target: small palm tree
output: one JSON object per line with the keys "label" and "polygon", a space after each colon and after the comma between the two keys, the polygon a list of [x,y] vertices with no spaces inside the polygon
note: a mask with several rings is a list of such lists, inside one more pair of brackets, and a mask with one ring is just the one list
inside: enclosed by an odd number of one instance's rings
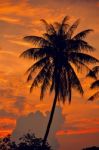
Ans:
{"label": "small palm tree", "polygon": [[[45,33],[41,36],[27,36],[23,38],[27,41],[33,42],[32,43],[37,46],[36,47],[28,49],[21,54],[22,57],[34,59],[37,61],[27,70],[28,76],[27,81],[30,81],[32,78],[32,82],[30,90],[31,92],[35,86],[36,87],[41,84],[41,90],[40,99],[42,99],[43,98],[45,94],[48,87],[51,93],[52,92],[54,91],[55,95],[54,97],[53,104],[48,124],[44,138],[43,143],[43,147],[45,144],[48,136],[52,121],[57,101],[58,100],[63,102],[63,103],[67,100],[71,103],[72,88],[76,88],[75,89],[82,94],[84,93],[79,79],[75,71],[73,65],[74,67],[74,64],[79,71],[82,67],[86,67],[88,69],[87,63],[95,63],[99,60],[83,52],[89,51],[89,52],[94,50],[95,49],[84,40],[88,33],[89,33],[94,30],[88,29],[81,32],[74,36],[74,32],[77,27],[79,23],[79,20],[75,21],[71,27],[68,22],[69,16],[65,16],[61,23],[56,22],[53,24],[49,24],[44,20],[42,20],[46,28],[46,29]],[[39,70],[39,72],[34,79],[33,79],[33,73],[38,70]]]}
{"label": "small palm tree", "polygon": [[[92,70],[91,72],[90,70],[87,76],[94,78],[95,78],[95,81],[91,84],[90,88],[92,89],[99,88],[99,79],[97,78],[99,73],[99,66],[95,66]],[[99,98],[99,92],[98,90],[95,94],[88,98],[90,99],[87,100],[91,101],[95,100],[93,99]]]}

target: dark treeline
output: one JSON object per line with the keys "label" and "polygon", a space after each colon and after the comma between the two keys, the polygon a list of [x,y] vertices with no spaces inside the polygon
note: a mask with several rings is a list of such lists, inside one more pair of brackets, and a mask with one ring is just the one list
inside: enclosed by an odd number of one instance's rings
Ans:
{"label": "dark treeline", "polygon": [[17,140],[19,140],[18,145],[16,142],[12,140],[10,135],[9,135],[5,137],[0,139],[0,150],[45,150],[52,150],[48,143],[46,141],[45,147],[44,145],[43,149],[42,148],[42,144],[43,140],[40,138],[38,138],[33,134],[28,133],[26,134],[20,138]]}
{"label": "dark treeline", "polygon": [[99,150],[99,147],[93,146],[94,147],[85,148],[82,150]]}

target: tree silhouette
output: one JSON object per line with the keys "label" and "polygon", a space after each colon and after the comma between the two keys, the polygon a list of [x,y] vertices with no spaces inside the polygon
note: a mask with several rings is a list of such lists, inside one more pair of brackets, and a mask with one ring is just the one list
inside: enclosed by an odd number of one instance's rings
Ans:
{"label": "tree silhouette", "polygon": [[48,143],[46,143],[43,149],[42,149],[42,145],[43,141],[41,138],[36,138],[34,134],[27,133],[27,134],[22,137],[18,140],[20,140],[20,142],[18,146],[18,150],[47,150],[52,150]]}
{"label": "tree silhouette", "polygon": [[11,141],[11,137],[12,136],[8,135],[5,137],[0,139],[0,150],[18,150],[18,148],[15,142],[13,141]]}
{"label": "tree silhouette", "polygon": [[[91,84],[90,88],[92,89],[99,88],[99,81],[98,77],[99,71],[99,66],[95,66],[92,70],[93,71],[88,71],[90,72],[86,75],[93,78],[95,78],[95,81]],[[97,98],[99,98],[99,92],[98,90],[95,94],[88,98],[90,99],[87,100],[92,101]]]}
{"label": "tree silhouette", "polygon": [[31,133],[28,133],[24,135],[20,138],[19,139],[19,144],[17,144],[13,141],[11,140],[11,136],[9,135],[5,137],[0,140],[0,150],[48,150],[52,150],[48,143],[46,143],[43,149],[42,148],[42,146],[43,140],[40,138],[35,137],[35,135]]}
{"label": "tree silhouette", "polygon": [[99,147],[93,146],[94,147],[85,148],[82,150],[99,150]]}
{"label": "tree silhouette", "polygon": [[[54,92],[55,94],[52,108],[50,116],[45,135],[44,134],[43,147],[45,144],[48,136],[52,121],[57,101],[62,101],[63,103],[67,100],[66,99],[71,103],[72,88],[76,88],[75,89],[82,94],[84,93],[79,79],[75,71],[74,66],[79,70],[83,67],[89,69],[87,65],[87,63],[96,63],[98,60],[87,53],[94,50],[94,48],[85,41],[85,36],[86,38],[87,34],[94,30],[88,29],[81,32],[75,35],[74,34],[75,29],[78,27],[79,21],[79,20],[75,21],[71,27],[68,22],[69,18],[67,15],[62,21],[61,23],[56,22],[53,24],[48,24],[45,20],[41,20],[44,24],[46,30],[42,36],[28,36],[24,37],[24,40],[34,43],[34,47],[27,50],[22,53],[21,56],[25,58],[30,58],[36,60],[36,62],[27,70],[28,76],[27,81],[33,80],[31,81],[33,81],[31,85],[30,92],[32,92],[33,88],[38,86],[39,84],[41,87],[41,91],[40,98],[41,100],[49,87],[50,92]],[[35,71],[39,72],[38,73],[34,79],[33,78]]]}

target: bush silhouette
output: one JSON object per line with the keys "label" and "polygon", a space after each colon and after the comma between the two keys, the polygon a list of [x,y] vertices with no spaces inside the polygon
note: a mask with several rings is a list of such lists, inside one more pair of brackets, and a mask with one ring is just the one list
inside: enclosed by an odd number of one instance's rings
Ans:
{"label": "bush silhouette", "polygon": [[32,134],[28,133],[26,134],[20,138],[19,139],[19,144],[15,144],[17,143],[11,140],[11,136],[9,135],[1,139],[0,140],[0,150],[45,150],[52,150],[48,143],[46,141],[45,147],[44,145],[43,149],[42,148],[42,146],[43,140],[40,138],[35,137],[35,135],[31,133]]}
{"label": "bush silhouette", "polygon": [[94,147],[85,148],[82,150],[99,150],[99,147],[93,146]]}

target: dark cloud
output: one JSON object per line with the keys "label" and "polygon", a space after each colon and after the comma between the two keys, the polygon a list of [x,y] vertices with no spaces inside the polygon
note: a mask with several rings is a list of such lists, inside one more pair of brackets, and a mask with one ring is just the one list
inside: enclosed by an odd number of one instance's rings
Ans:
{"label": "dark cloud", "polygon": [[28,0],[27,2],[32,5],[35,6],[46,6],[50,4],[58,4],[56,5],[60,4],[63,5],[68,3],[73,4],[80,4],[87,3],[92,4],[90,3],[95,3],[99,2],[99,0],[81,0],[83,1],[79,0],[67,0],[69,1],[65,0],[53,0],[55,1],[51,0],[42,0],[44,1],[40,0],[35,0],[37,1],[33,0]]}
{"label": "dark cloud", "polygon": [[[12,103],[12,107],[13,107],[19,111],[20,112],[24,111],[24,109],[26,102],[26,97],[24,96],[18,95],[18,97],[15,93],[14,95],[14,89],[12,88],[5,88],[7,89],[3,88],[0,88],[0,96],[1,98],[5,98],[9,100],[9,104],[11,102]],[[2,113],[7,114],[6,111],[2,110],[4,111],[0,111],[0,113],[1,113],[4,114]],[[11,115],[9,112],[9,117]],[[8,117],[7,115],[6,117]]]}
{"label": "dark cloud", "polygon": [[[16,96],[14,93],[14,88],[0,88],[0,97],[2,97],[10,99],[15,99],[17,101],[25,101],[26,98],[23,96],[19,96],[21,95]],[[18,103],[16,101],[15,105],[18,106]]]}
{"label": "dark cloud", "polygon": [[9,112],[3,109],[0,109],[0,118],[16,118],[17,116],[17,115],[11,112]]}
{"label": "dark cloud", "polygon": [[21,112],[25,109],[24,108],[26,99],[24,96],[16,96],[16,98],[15,96],[16,100],[14,104],[14,107],[18,109],[20,113]]}
{"label": "dark cloud", "polygon": [[0,97],[8,98],[12,98],[13,97],[12,94],[13,90],[10,88],[5,88],[7,89],[3,88],[0,88]]}
{"label": "dark cloud", "polygon": [[[15,129],[12,134],[13,139],[15,139],[19,137],[28,132],[32,132],[36,134],[36,136],[41,137],[43,138],[47,124],[49,118],[49,114],[51,113],[47,112],[46,111],[46,115],[44,115],[39,111],[38,111],[34,113],[30,113],[29,115],[21,117],[17,120]],[[65,119],[63,115],[62,114],[62,109],[58,107],[56,107],[56,109],[53,121],[50,132],[48,140],[51,145],[52,145],[54,149],[58,149],[59,148],[59,144],[57,140],[56,135],[55,135],[57,131],[62,129],[62,125],[64,124]]]}

